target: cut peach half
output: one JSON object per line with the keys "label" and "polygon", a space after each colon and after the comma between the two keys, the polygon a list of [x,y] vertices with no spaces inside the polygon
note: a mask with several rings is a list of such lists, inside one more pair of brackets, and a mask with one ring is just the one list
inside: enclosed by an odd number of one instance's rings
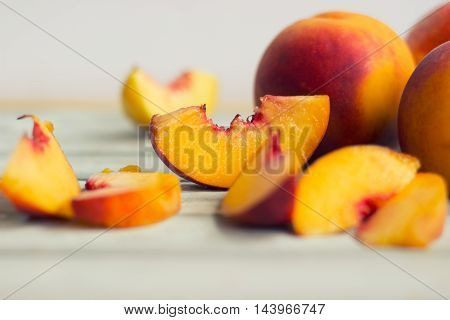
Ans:
{"label": "cut peach half", "polygon": [[329,100],[327,96],[287,97],[266,96],[261,99],[261,106],[256,108],[254,115],[247,121],[241,119],[239,115],[234,118],[229,128],[220,127],[212,123],[205,113],[205,107],[191,107],[178,110],[170,114],[153,117],[150,126],[150,136],[153,147],[160,158],[170,169],[186,179],[205,186],[220,188],[229,188],[235,180],[244,166],[255,154],[266,141],[271,130],[275,129],[280,131],[281,147],[286,153],[294,153],[298,168],[305,163],[320,142],[326,130],[329,117]]}
{"label": "cut peach half", "polygon": [[53,133],[53,125],[49,122],[41,122],[37,116],[23,116],[18,119],[29,118],[33,119],[33,128],[31,137],[24,135],[16,147],[5,169],[1,183],[1,189],[6,196],[17,208],[30,214],[65,217],[71,217],[72,214],[70,204],[71,199],[80,193],[79,185],[76,177]]}
{"label": "cut peach half", "polygon": [[297,175],[293,158],[286,155],[282,152],[279,139],[279,134],[275,134],[269,138],[267,142],[250,162],[246,166],[228,191],[223,200],[220,211],[224,216],[232,221],[249,225],[262,226],[278,226],[287,224],[290,220],[294,201],[293,195],[296,187]]}
{"label": "cut peach half", "polygon": [[181,190],[178,178],[174,174],[134,172],[112,172],[110,173],[100,173],[89,178],[86,184],[86,188],[92,191],[84,191],[72,201],[75,217],[80,221],[88,224],[107,227],[130,227],[156,223],[175,215],[180,210],[181,200]]}
{"label": "cut peach half", "polygon": [[210,74],[196,70],[189,71],[182,74],[176,79],[167,85],[163,85],[158,83],[147,75],[140,68],[134,68],[129,75],[123,87],[123,104],[126,114],[138,124],[148,125],[153,115],[158,114],[164,114],[175,110],[182,107],[205,104],[211,107],[207,112],[211,112],[216,103],[218,86],[216,78]]}
{"label": "cut peach half", "polygon": [[320,158],[311,165],[300,180],[296,190],[296,197],[292,222],[294,231],[298,234],[305,235],[313,235],[339,232],[356,226],[363,217],[381,205],[407,185],[414,177],[420,165],[417,159],[408,155],[399,153],[384,147],[367,145],[345,147],[332,152]]}
{"label": "cut peach half", "polygon": [[437,174],[425,173],[419,173],[403,190],[386,202],[383,206],[363,220],[360,225],[357,232],[357,237],[365,243],[375,245],[390,245],[424,247],[434,240],[438,238],[442,233],[447,213],[447,191],[446,184],[443,178]]}

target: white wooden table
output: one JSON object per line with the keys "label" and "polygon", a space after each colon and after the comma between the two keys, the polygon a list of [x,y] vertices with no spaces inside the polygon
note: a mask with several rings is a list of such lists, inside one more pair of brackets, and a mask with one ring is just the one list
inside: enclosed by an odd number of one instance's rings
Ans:
{"label": "white wooden table", "polygon": [[[282,230],[248,230],[229,226],[216,216],[216,210],[224,192],[205,190],[183,181],[182,210],[176,217],[153,226],[105,232],[101,229],[81,227],[67,222],[32,220],[17,212],[4,199],[0,197],[0,297],[4,298],[16,290],[9,298],[16,299],[218,299],[341,299],[398,299],[438,299],[450,296],[450,236],[448,223],[443,237],[427,250],[379,249],[375,252],[361,245],[345,234],[318,238],[300,238]],[[81,184],[86,177],[106,167],[115,169],[138,161],[136,131],[119,111],[76,109],[24,110],[53,121],[56,135],[74,168]],[[30,121],[14,121],[20,110],[0,110],[0,169],[3,170],[9,154],[22,133],[31,126]]]}

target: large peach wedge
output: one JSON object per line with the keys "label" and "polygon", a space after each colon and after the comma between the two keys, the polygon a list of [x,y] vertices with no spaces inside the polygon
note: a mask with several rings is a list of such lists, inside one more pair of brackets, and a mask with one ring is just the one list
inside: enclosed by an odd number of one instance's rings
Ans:
{"label": "large peach wedge", "polygon": [[256,74],[254,94],[256,100],[265,94],[280,95],[303,95],[322,94],[330,96],[331,110],[329,128],[315,155],[319,155],[340,147],[353,144],[373,143],[381,137],[386,137],[387,128],[393,127],[402,91],[415,66],[414,60],[406,42],[384,23],[364,15],[347,12],[327,12],[294,23],[283,30],[271,43],[266,50],[261,60]]}
{"label": "large peach wedge", "polygon": [[131,72],[123,87],[123,104],[126,114],[138,124],[148,125],[153,115],[158,114],[164,114],[175,110],[182,107],[205,104],[209,106],[208,112],[212,111],[217,99],[217,81],[215,77],[207,73],[196,70],[192,70],[184,73],[167,85],[163,85],[158,83],[152,79],[140,69],[134,68]]}
{"label": "large peach wedge", "polygon": [[202,185],[219,188],[229,188],[235,180],[243,167],[267,139],[271,130],[276,129],[280,131],[281,147],[288,153],[295,153],[299,168],[308,159],[320,142],[326,130],[329,116],[329,100],[327,96],[285,97],[266,96],[261,99],[261,106],[255,109],[255,113],[250,120],[244,121],[238,115],[233,120],[229,128],[219,127],[206,117],[205,107],[191,107],[181,109],[170,114],[153,117],[150,126],[150,138],[156,152],[169,168],[181,176],[187,179]]}
{"label": "large peach wedge", "polygon": [[76,177],[53,133],[53,125],[49,122],[42,122],[37,116],[23,116],[18,119],[31,118],[33,122],[32,136],[23,136],[16,147],[5,169],[1,183],[1,190],[17,208],[31,214],[48,216],[71,217],[72,213],[70,203],[71,199],[80,193],[80,188]]}
{"label": "large peach wedge", "polygon": [[178,178],[174,174],[133,172],[113,172],[109,173],[100,173],[89,178],[85,186],[92,191],[85,191],[73,199],[72,204],[76,219],[87,224],[113,228],[130,227],[156,223],[175,215],[180,210],[181,200],[181,190]]}
{"label": "large peach wedge", "polygon": [[293,195],[295,191],[298,173],[293,162],[294,159],[283,153],[280,145],[278,133],[270,136],[267,142],[255,156],[246,166],[228,191],[223,200],[220,211],[223,216],[234,222],[250,225],[259,226],[276,226],[285,225],[290,222],[294,200]]}
{"label": "large peach wedge", "polygon": [[450,88],[450,41],[435,49],[422,60],[409,80],[402,96],[398,118],[399,141],[402,150],[419,158],[424,170],[441,174],[450,183]]}
{"label": "large peach wedge", "polygon": [[396,195],[389,200],[379,209],[362,220],[357,233],[357,237],[365,243],[373,245],[392,245],[422,247],[426,246],[441,235],[444,225],[447,212],[447,190],[445,180],[440,176],[436,174],[426,173],[420,173],[402,190]]}
{"label": "large peach wedge", "polygon": [[292,222],[294,231],[301,235],[313,235],[339,232],[356,226],[362,217],[382,204],[388,199],[397,193],[413,179],[419,166],[419,161],[413,157],[379,146],[365,145],[367,146],[353,146],[342,148],[322,156],[311,165],[300,180],[296,190],[296,197]]}
{"label": "large peach wedge", "polygon": [[418,63],[432,50],[442,44],[450,40],[450,4],[448,1],[447,3],[434,10],[426,16],[414,26],[407,36],[407,41],[414,55],[416,62]]}

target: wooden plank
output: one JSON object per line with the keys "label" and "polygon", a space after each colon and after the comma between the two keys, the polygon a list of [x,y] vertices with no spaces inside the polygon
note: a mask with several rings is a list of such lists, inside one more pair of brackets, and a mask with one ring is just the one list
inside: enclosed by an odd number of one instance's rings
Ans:
{"label": "wooden plank", "polygon": [[[287,299],[392,298],[434,299],[440,296],[419,282],[425,283],[445,295],[450,297],[450,235],[448,222],[443,237],[427,250],[379,249],[375,252],[361,245],[346,234],[326,237],[302,238],[294,236],[287,230],[260,230],[239,228],[226,224],[216,214],[224,192],[206,190],[182,180],[182,210],[176,217],[152,226],[122,230],[110,230],[19,292],[12,298],[48,298],[181,299],[196,298],[239,299],[243,298],[264,299],[283,298]],[[31,220],[18,213],[0,196],[0,295],[5,295],[102,233],[104,229],[83,227],[75,223],[50,220]],[[58,138],[83,185],[84,179],[106,167],[116,169],[127,164],[139,162],[145,152],[145,159],[155,161],[155,168],[161,170],[165,168],[148,149],[140,150],[136,141],[136,131],[118,111],[98,110],[82,111],[71,109],[59,112],[48,110],[26,110],[54,121]],[[13,120],[18,112],[7,110],[0,119],[3,141],[0,145],[0,171],[4,168],[8,155],[20,135],[30,127],[28,122]]]}

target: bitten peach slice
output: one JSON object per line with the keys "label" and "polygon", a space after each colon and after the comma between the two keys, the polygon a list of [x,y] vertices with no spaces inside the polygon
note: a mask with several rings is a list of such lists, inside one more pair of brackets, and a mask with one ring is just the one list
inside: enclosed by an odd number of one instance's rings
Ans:
{"label": "bitten peach slice", "polygon": [[196,70],[189,71],[182,74],[176,79],[167,85],[163,85],[158,83],[147,75],[140,69],[134,68],[129,75],[123,88],[123,104],[126,114],[138,124],[148,125],[153,115],[158,114],[164,114],[175,110],[182,107],[205,104],[211,107],[207,112],[211,112],[216,103],[218,86],[216,78],[210,74]]}
{"label": "bitten peach slice", "polygon": [[423,247],[428,245],[432,241],[438,238],[442,233],[447,213],[447,191],[446,184],[443,178],[437,174],[425,173],[420,173],[401,191],[395,196],[388,201],[378,210],[364,219],[358,229],[357,235],[363,242],[374,245],[394,245]]}
{"label": "bitten peach slice", "polygon": [[312,164],[301,179],[296,190],[296,200],[293,215],[293,227],[296,234],[308,235],[323,234],[337,232],[354,227],[364,215],[380,205],[399,191],[413,179],[419,166],[419,161],[413,157],[393,151],[384,147],[368,145],[364,146],[352,146],[339,149],[320,158]]}
{"label": "bitten peach slice", "polygon": [[290,221],[294,200],[293,196],[297,182],[297,174],[292,158],[283,153],[280,145],[279,134],[274,134],[268,139],[267,143],[245,167],[242,172],[228,191],[224,199],[220,210],[223,215],[233,221],[244,224],[260,226],[272,226],[285,225]]}
{"label": "bitten peach slice", "polygon": [[250,120],[243,121],[238,114],[233,120],[229,128],[219,127],[206,117],[205,107],[196,107],[184,108],[167,115],[153,117],[150,126],[150,138],[156,153],[169,168],[181,176],[196,183],[207,186],[219,188],[229,188],[236,179],[244,165],[266,141],[270,131],[274,128],[280,131],[282,148],[288,153],[295,153],[299,166],[307,160],[320,142],[326,130],[329,117],[329,100],[327,96],[287,97],[266,96],[261,99],[261,106],[256,108],[255,113]]}
{"label": "bitten peach slice", "polygon": [[174,215],[180,210],[181,196],[181,190],[178,178],[174,174],[131,172],[113,172],[109,173],[100,173],[89,178],[85,188],[93,190],[83,192],[71,201],[77,219],[88,224],[107,227],[130,227],[156,223]]}
{"label": "bitten peach slice", "polygon": [[70,204],[71,199],[80,193],[78,181],[73,171],[53,133],[53,126],[50,122],[40,121],[38,117],[25,115],[18,119],[31,118],[34,124],[31,137],[24,135],[15,149],[5,169],[1,183],[1,189],[6,196],[17,208],[31,214],[53,216],[68,217],[72,215]]}

